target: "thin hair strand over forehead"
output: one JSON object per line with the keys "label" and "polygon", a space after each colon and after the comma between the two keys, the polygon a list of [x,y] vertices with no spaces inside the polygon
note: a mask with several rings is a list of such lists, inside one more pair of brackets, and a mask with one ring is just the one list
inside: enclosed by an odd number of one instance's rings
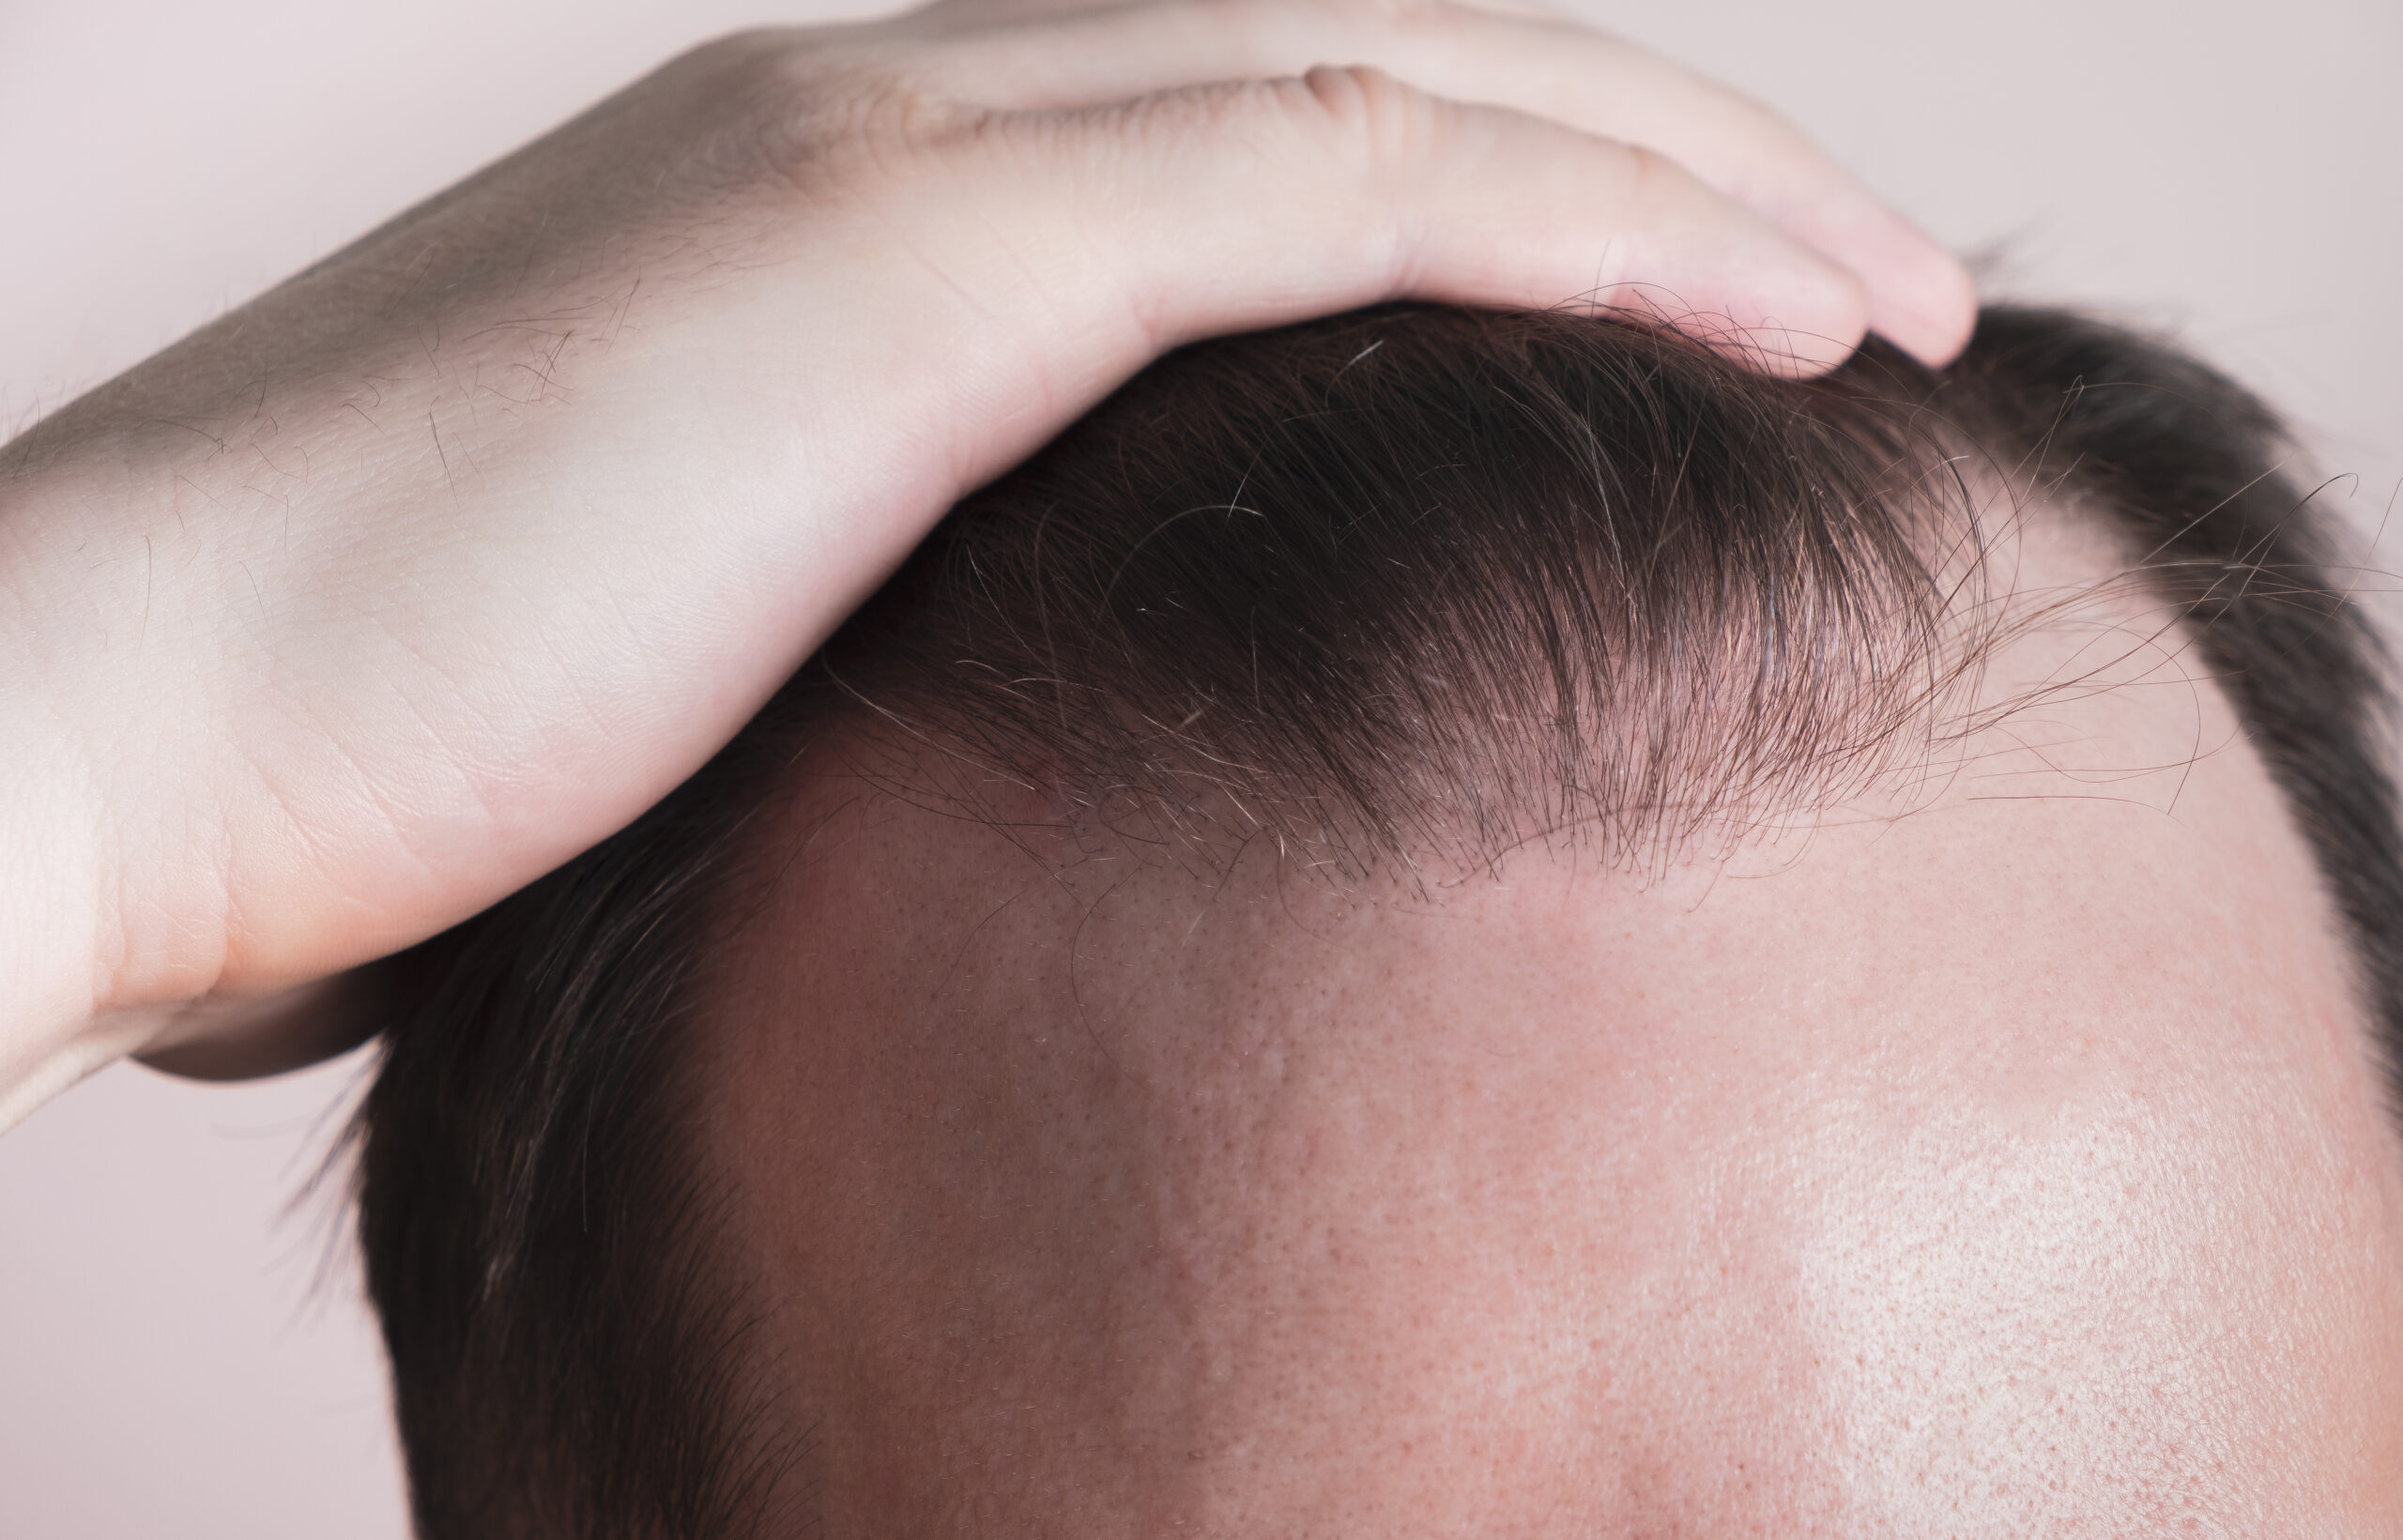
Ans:
{"label": "thin hair strand over forehead", "polygon": [[1960,448],[1890,358],[1835,385],[1783,389],[1671,337],[1570,316],[1396,308],[1282,332],[1200,345],[1138,381],[1028,465],[974,498],[827,650],[809,678],[978,772],[1041,780],[1072,806],[1125,829],[1243,838],[1262,825],[1355,867],[1437,851],[1471,858],[1545,831],[1578,830],[1615,861],[1661,860],[1707,826],[1858,788],[1937,724],[1934,709],[1976,661],[1959,587],[1978,579],[1979,510],[1954,467]]}

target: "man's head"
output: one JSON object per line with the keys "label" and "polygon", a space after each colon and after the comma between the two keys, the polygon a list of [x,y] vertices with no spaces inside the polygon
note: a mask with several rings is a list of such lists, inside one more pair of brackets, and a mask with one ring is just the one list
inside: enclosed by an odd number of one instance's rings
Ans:
{"label": "man's head", "polygon": [[1994,313],[1960,366],[1928,377],[1882,352],[1809,386],[1750,377],[1674,340],[1578,318],[1396,310],[1188,349],[964,509],[725,756],[642,825],[395,970],[418,1000],[369,1105],[364,1227],[423,1519],[432,1533],[796,1532],[1345,1534],[2360,1532],[2403,1509],[2403,1186],[2373,1046],[2397,1012],[2395,832],[2367,737],[2374,680],[2258,406],[2177,357],[2064,317]]}

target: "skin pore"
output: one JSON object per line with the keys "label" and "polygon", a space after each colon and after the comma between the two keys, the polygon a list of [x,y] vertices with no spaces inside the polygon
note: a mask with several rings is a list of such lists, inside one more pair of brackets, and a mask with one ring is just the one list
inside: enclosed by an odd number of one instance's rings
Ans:
{"label": "skin pore", "polygon": [[1910,789],[1856,800],[1649,874],[1608,870],[1570,841],[1523,846],[1481,873],[1328,881],[1256,839],[1221,877],[1080,827],[1032,791],[1005,831],[831,771],[796,776],[701,1012],[702,1162],[731,1181],[730,1258],[760,1308],[784,1424],[808,1433],[782,1516],[841,1535],[1606,1536],[2380,1535],[2403,1516],[2403,1172],[2339,931],[2303,842],[2220,694],[2129,589],[2092,588],[2097,555],[2050,526],[2013,544],[2018,592],[2089,594],[1999,648],[1978,691],[2021,707],[1953,743]]}

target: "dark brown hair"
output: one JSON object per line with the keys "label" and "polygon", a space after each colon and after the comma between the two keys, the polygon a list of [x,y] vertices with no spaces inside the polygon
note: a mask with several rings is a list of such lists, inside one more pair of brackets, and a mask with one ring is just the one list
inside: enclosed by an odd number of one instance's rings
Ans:
{"label": "dark brown hair", "polygon": [[1021,469],[970,499],[732,746],[660,807],[585,857],[384,969],[398,1015],[361,1121],[361,1235],[390,1354],[419,1526],[426,1536],[724,1536],[745,1532],[786,1471],[805,1469],[806,1430],[771,1426],[751,1315],[712,1236],[720,1187],[687,1156],[686,1130],[709,1115],[679,1071],[683,1017],[725,913],[718,890],[804,743],[832,722],[865,723],[905,760],[1037,783],[1094,825],[1201,851],[1267,831],[1348,871],[1468,857],[1565,830],[1621,861],[1655,860],[1717,819],[1840,794],[1883,770],[1974,661],[1985,492],[2018,487],[2105,522],[2222,684],[2311,846],[2359,957],[2364,994],[2390,1050],[2403,1025],[2403,868],[2378,735],[2381,663],[2330,571],[2329,529],[2292,480],[2275,419],[2229,381],[2162,344],[2063,313],[1989,309],[1965,358],[1934,374],[1876,344],[1828,380],[1778,383],[1661,334],[1584,317],[1394,307],[1186,349],[1153,367]]}

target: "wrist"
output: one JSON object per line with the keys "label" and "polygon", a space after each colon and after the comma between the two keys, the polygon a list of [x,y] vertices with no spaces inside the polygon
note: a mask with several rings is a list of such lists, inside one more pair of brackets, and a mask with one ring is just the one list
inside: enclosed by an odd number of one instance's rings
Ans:
{"label": "wrist", "polygon": [[190,966],[125,987],[138,974],[125,938],[126,875],[112,857],[129,844],[123,819],[108,797],[110,760],[137,749],[155,767],[181,758],[167,726],[190,705],[191,692],[172,676],[164,626],[152,627],[145,590],[166,586],[149,572],[133,458],[105,432],[73,433],[69,413],[0,452],[0,651],[9,662],[0,682],[0,1128],[6,1128],[84,1075],[148,1044],[178,1006],[179,985],[199,977]]}
{"label": "wrist", "polygon": [[22,673],[0,688],[0,727],[11,748],[0,771],[0,979],[8,982],[0,1002],[0,1129],[6,1129],[86,1075],[142,1046],[156,1025],[130,1014],[102,1019],[97,983],[101,973],[98,868],[89,800],[78,795],[74,764],[38,699],[27,698]]}

